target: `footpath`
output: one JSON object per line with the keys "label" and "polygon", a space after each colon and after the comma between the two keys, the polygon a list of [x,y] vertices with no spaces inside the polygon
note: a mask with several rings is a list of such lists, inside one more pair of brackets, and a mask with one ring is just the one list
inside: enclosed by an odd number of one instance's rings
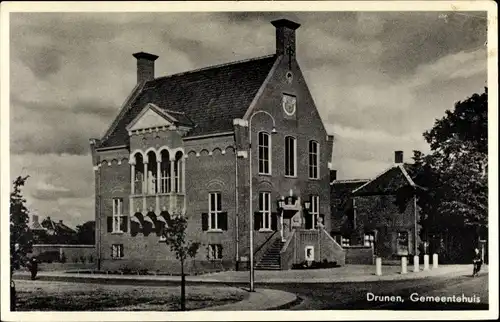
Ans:
{"label": "footpath", "polygon": [[[409,280],[429,278],[469,276],[472,274],[472,265],[441,265],[437,268],[431,268],[425,271],[422,264],[419,272],[413,272],[413,266],[408,265],[408,274],[401,274],[400,266],[382,266],[382,276],[375,275],[375,265],[348,265],[341,267],[328,269],[273,271],[255,271],[255,285],[270,284],[295,283],[343,283],[381,281]],[[180,283],[180,277],[167,275],[126,275],[91,273],[80,273],[76,271],[40,271],[37,276],[37,280],[76,282],[102,283],[111,284],[115,283],[161,285],[165,283],[170,285]],[[249,294],[248,298],[242,301],[221,306],[208,308],[204,310],[269,310],[290,307],[299,301],[296,295],[291,293],[271,289],[267,288],[256,287],[256,291]],[[239,285],[248,287],[249,271],[225,271],[223,272],[211,273],[186,277],[187,284],[225,284],[233,286]],[[29,279],[29,272],[16,272],[13,279]],[[488,274],[488,265],[482,267],[481,274]]]}

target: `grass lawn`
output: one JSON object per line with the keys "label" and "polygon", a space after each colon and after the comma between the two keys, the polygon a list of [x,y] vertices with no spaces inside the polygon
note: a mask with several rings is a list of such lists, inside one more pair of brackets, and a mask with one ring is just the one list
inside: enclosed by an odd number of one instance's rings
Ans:
{"label": "grass lawn", "polygon": [[[17,305],[17,311],[125,311],[180,311],[180,287],[168,286],[163,287],[151,286],[107,285],[65,282],[16,280],[16,288],[18,300]],[[230,287],[198,286],[186,286],[186,309],[192,310],[225,304],[242,300],[248,296],[247,292],[241,289]]]}

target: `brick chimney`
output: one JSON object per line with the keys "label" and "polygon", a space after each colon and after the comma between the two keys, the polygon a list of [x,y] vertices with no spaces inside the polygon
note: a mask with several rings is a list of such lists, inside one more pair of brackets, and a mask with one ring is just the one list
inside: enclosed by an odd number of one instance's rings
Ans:
{"label": "brick chimney", "polygon": [[291,58],[295,57],[296,47],[296,37],[295,30],[299,28],[301,24],[294,22],[287,19],[279,19],[271,22],[276,29],[276,55],[290,55]]}
{"label": "brick chimney", "polygon": [[38,224],[39,223],[39,219],[38,215],[32,215],[32,221],[34,224]]}
{"label": "brick chimney", "polygon": [[158,56],[151,54],[143,52],[139,52],[132,55],[137,59],[137,82],[140,83],[148,81],[153,80],[155,76],[154,67],[154,63]]}
{"label": "brick chimney", "polygon": [[395,163],[398,164],[402,164],[403,162],[403,151],[395,151]]}

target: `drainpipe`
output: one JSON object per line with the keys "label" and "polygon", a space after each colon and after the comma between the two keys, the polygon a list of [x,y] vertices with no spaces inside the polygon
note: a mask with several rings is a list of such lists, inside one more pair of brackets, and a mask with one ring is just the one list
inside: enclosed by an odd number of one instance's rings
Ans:
{"label": "drainpipe", "polygon": [[417,203],[416,192],[414,195],[414,221],[415,231],[414,235],[415,240],[414,245],[415,248],[414,249],[415,256],[418,256],[417,252],[418,250],[418,244],[417,240],[418,236],[417,227]]}
{"label": "drainpipe", "polygon": [[101,219],[102,221],[101,214],[101,201],[100,186],[100,182],[101,170],[99,164],[95,167],[97,168],[96,173],[96,181],[95,179],[96,185],[96,197],[97,209],[96,228],[96,232],[98,232],[96,237],[97,263],[97,270],[100,271],[101,267],[101,238],[102,230]]}
{"label": "drainpipe", "polygon": [[236,242],[236,250],[235,254],[236,258],[236,266],[238,269],[239,255],[239,214],[238,216],[239,210],[239,200],[238,196],[239,192],[238,181],[238,157],[236,147],[235,149],[235,205],[236,213],[235,220]]}

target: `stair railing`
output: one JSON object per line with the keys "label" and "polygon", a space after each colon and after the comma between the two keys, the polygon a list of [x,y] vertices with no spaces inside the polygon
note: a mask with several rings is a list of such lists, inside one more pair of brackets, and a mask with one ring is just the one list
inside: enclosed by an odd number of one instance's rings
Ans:
{"label": "stair railing", "polygon": [[258,264],[258,263],[261,259],[263,255],[267,250],[272,243],[276,238],[278,231],[274,231],[258,248],[254,251],[254,264]]}

